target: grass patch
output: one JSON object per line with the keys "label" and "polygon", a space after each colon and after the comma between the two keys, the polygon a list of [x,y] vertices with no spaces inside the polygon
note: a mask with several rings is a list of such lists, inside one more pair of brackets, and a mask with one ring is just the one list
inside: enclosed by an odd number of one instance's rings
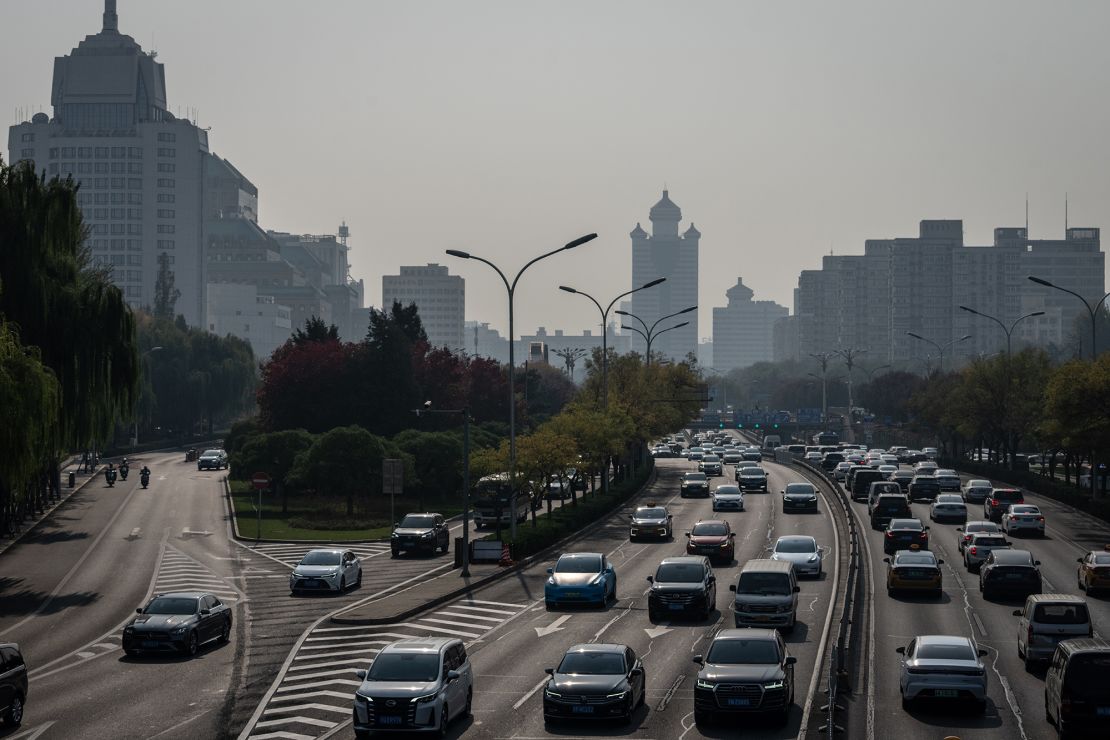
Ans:
{"label": "grass patch", "polygon": [[[291,497],[287,513],[282,512],[280,498],[269,494],[263,494],[260,521],[257,509],[258,495],[245,481],[231,481],[231,488],[238,531],[242,537],[249,539],[258,536],[262,539],[335,541],[379,539],[388,537],[392,529],[389,498],[383,497],[360,509],[354,517],[347,517],[342,502],[322,500],[309,500]],[[450,500],[425,500],[423,509],[418,508],[418,502],[409,498],[397,498],[395,515],[399,518],[409,511],[424,510],[435,511],[449,517],[462,512],[461,504]]]}

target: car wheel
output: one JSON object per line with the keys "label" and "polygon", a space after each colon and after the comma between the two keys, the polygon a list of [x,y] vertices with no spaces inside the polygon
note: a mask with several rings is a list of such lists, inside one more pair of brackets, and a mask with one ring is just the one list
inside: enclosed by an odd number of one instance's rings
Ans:
{"label": "car wheel", "polygon": [[912,708],[912,704],[911,700],[906,697],[903,692],[901,695],[901,706],[903,710],[908,711]]}
{"label": "car wheel", "polygon": [[462,715],[464,717],[470,717],[472,713],[473,692],[472,688],[468,688],[466,699],[466,701]]}
{"label": "car wheel", "polygon": [[341,581],[340,581],[337,593],[342,594],[346,589],[346,584],[345,577],[341,577]]}
{"label": "car wheel", "polygon": [[361,588],[363,575],[362,571],[360,567],[356,581],[353,588]]}
{"label": "car wheel", "polygon": [[222,628],[219,640],[222,643],[227,644],[230,640],[232,628],[232,622],[230,618],[225,621],[225,622]]}
{"label": "car wheel", "polygon": [[551,611],[554,607],[553,603],[549,601],[545,601],[545,608],[547,611]]}
{"label": "car wheel", "polygon": [[437,734],[441,738],[446,737],[450,719],[449,705],[445,702],[443,705],[440,715],[440,720]]}
{"label": "car wheel", "polygon": [[370,740],[372,737],[372,733],[369,731],[357,730],[356,728],[355,732],[355,736],[356,740]]}
{"label": "car wheel", "polygon": [[6,713],[3,718],[4,725],[11,727],[17,727],[21,725],[24,712],[24,701],[22,696],[17,693],[12,698]]}
{"label": "car wheel", "polygon": [[195,657],[199,650],[199,639],[195,631],[189,633],[184,650],[185,655],[189,657]]}
{"label": "car wheel", "polygon": [[125,647],[124,652],[127,657],[132,658],[137,657],[139,653],[137,650],[131,649],[126,649]]}
{"label": "car wheel", "polygon": [[395,559],[399,557],[399,550],[395,549],[391,549],[391,559]]}

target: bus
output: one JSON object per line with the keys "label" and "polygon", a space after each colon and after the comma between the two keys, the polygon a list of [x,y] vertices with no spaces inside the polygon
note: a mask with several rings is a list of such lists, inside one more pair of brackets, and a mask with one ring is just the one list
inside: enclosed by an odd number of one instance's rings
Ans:
{"label": "bus", "polygon": [[[477,529],[511,524],[513,497],[513,490],[509,474],[505,472],[486,476],[479,480],[472,491],[471,504],[473,520]],[[524,490],[516,492],[515,513],[518,524],[526,521],[531,503],[531,495]]]}
{"label": "bus", "polygon": [[812,438],[814,444],[820,446],[831,446],[839,444],[839,436],[837,432],[830,431],[826,431],[814,435]]}

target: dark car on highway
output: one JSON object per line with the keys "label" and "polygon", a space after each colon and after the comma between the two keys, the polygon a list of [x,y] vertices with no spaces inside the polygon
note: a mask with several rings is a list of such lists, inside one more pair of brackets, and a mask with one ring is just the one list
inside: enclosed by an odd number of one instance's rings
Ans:
{"label": "dark car on highway", "polygon": [[437,548],[446,553],[449,547],[449,528],[443,516],[437,513],[408,513],[394,528],[391,535],[391,556],[395,558],[402,552],[415,552],[434,553]]}
{"label": "dark car on highway", "polygon": [[928,528],[919,519],[907,518],[891,520],[884,533],[884,553],[889,555],[900,550],[910,550],[915,546],[923,551],[929,549],[929,537]]}
{"label": "dark car on highway", "polygon": [[869,514],[870,524],[873,529],[884,529],[894,518],[908,518],[912,516],[910,504],[907,497],[901,494],[881,494],[871,503]]}
{"label": "dark car on highway", "polygon": [[767,475],[765,470],[760,467],[750,467],[742,468],[738,467],[736,471],[736,481],[741,490],[758,490],[767,491]]}
{"label": "dark car on highway", "polygon": [[654,621],[668,619],[673,616],[691,615],[707,620],[715,608],[716,590],[716,580],[708,559],[700,556],[679,556],[664,559],[658,567],[654,576],[648,576],[647,580],[652,584],[648,597],[649,620]]}
{"label": "dark car on highway", "polygon": [[690,555],[704,555],[709,558],[726,564],[732,562],[735,554],[734,539],[735,535],[731,530],[728,522],[723,520],[705,520],[695,523],[691,531],[686,533],[687,541],[686,552]]}
{"label": "dark car on highway", "polygon": [[818,511],[818,494],[816,489],[811,483],[789,483],[782,493],[782,509],[783,513],[790,511]]}
{"label": "dark car on highway", "polygon": [[123,630],[122,645],[125,655],[134,656],[145,652],[154,653],[176,652],[190,657],[196,655],[201,646],[211,641],[228,642],[232,631],[232,610],[214,594],[201,592],[176,592],[156,595],[146,606],[136,610],[137,614]]}
{"label": "dark car on highway", "polygon": [[7,727],[17,727],[22,723],[28,690],[28,681],[27,668],[19,645],[15,643],[0,643],[0,722]]}
{"label": "dark car on highway", "polygon": [[704,726],[723,716],[729,716],[734,728],[742,722],[735,715],[753,713],[770,714],[785,724],[794,701],[794,657],[788,655],[785,642],[776,630],[752,628],[720,629],[713,638],[706,655],[696,655],[693,660],[701,666],[694,687],[694,718],[697,725]]}
{"label": "dark car on highway", "polygon": [[680,486],[680,495],[683,499],[689,496],[707,496],[709,492],[708,480],[704,473],[692,473],[684,473]]}
{"label": "dark car on highway", "polygon": [[850,472],[848,480],[849,491],[853,501],[867,501],[871,483],[885,480],[885,474],[878,470],[864,467],[860,467]]}
{"label": "dark car on highway", "polygon": [[557,667],[544,670],[551,677],[544,688],[543,711],[545,722],[564,719],[608,719],[617,718],[626,723],[631,721],[634,711],[646,702],[646,679],[643,664],[630,647],[618,644],[590,644],[575,645],[567,651]]}
{"label": "dark car on highway", "polygon": [[638,506],[630,516],[629,540],[634,542],[639,539],[648,537],[666,540],[672,538],[672,516],[664,506],[659,506],[650,502],[647,506]]}
{"label": "dark car on highway", "polygon": [[908,487],[908,494],[911,501],[917,501],[922,500],[933,502],[941,492],[941,486],[934,476],[930,475],[915,475]]}
{"label": "dark car on highway", "polygon": [[1029,595],[1042,593],[1042,579],[1039,569],[1040,561],[1034,559],[1032,553],[1026,550],[1008,549],[998,549],[992,551],[980,568],[980,578],[979,587],[985,599],[1000,596],[1011,597],[1025,597]]}
{"label": "dark car on highway", "polygon": [[1022,491],[1018,489],[1002,488],[994,488],[984,501],[984,518],[991,521],[1000,522],[1003,514],[1012,505],[1025,503]]}

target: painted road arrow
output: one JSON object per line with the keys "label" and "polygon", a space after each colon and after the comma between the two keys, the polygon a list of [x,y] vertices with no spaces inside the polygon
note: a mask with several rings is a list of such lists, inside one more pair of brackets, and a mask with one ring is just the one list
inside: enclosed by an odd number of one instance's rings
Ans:
{"label": "painted road arrow", "polygon": [[672,629],[664,626],[658,626],[660,627],[649,628],[645,628],[645,631],[650,639],[655,639],[673,630]]}
{"label": "painted road arrow", "polygon": [[567,614],[558,618],[548,626],[542,627],[535,627],[536,632],[538,637],[542,637],[562,630],[562,625],[571,618],[572,615]]}

